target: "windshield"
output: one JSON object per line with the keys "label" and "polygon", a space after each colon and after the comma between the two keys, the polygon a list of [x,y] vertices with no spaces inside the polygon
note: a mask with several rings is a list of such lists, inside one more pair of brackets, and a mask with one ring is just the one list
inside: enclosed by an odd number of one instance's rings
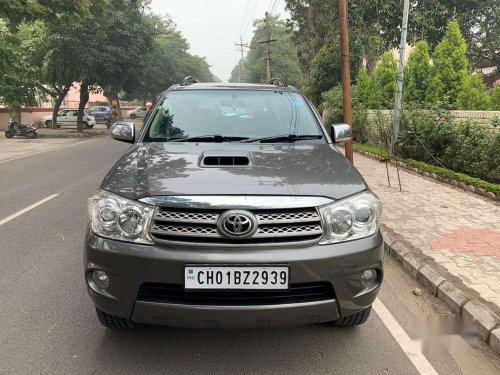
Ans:
{"label": "windshield", "polygon": [[221,90],[187,90],[185,91],[173,91],[167,94],[160,108],[155,114],[151,124],[145,134],[144,141],[164,141],[210,135],[220,135],[224,137],[253,138],[269,137],[286,134],[301,135],[322,135],[318,123],[309,106],[300,94],[295,93],[275,91]]}

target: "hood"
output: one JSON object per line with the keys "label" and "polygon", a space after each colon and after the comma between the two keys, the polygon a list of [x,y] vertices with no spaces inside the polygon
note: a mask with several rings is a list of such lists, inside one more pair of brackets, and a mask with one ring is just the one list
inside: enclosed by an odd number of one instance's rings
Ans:
{"label": "hood", "polygon": [[[115,165],[105,178],[101,186],[105,190],[134,199],[150,196],[167,195],[265,195],[320,196],[339,199],[367,189],[367,185],[356,169],[330,144],[253,144],[231,143],[138,143],[131,148]],[[251,162],[249,166],[200,166],[202,156],[206,154],[216,155],[219,151],[223,156],[232,153],[248,155]]]}

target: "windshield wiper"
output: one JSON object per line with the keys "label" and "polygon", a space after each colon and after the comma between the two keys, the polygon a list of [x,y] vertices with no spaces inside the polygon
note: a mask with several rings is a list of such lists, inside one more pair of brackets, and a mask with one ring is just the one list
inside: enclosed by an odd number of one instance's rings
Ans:
{"label": "windshield wiper", "polygon": [[316,135],[304,135],[286,134],[279,135],[268,137],[260,138],[256,138],[244,141],[242,143],[260,142],[261,143],[284,142],[293,142],[302,140],[317,139],[321,139],[324,137],[318,134]]}
{"label": "windshield wiper", "polygon": [[179,138],[170,138],[165,141],[172,142],[227,142],[247,140],[250,138],[248,137],[231,136],[215,135],[201,135],[203,136],[198,136]]}

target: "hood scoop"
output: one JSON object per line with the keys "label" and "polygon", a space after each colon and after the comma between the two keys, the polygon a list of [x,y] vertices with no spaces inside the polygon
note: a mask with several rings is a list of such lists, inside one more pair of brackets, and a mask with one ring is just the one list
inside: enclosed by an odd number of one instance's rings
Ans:
{"label": "hood scoop", "polygon": [[249,153],[246,151],[231,150],[223,151],[209,150],[211,151],[206,151],[201,154],[199,164],[200,167],[247,167],[252,165],[251,159]]}

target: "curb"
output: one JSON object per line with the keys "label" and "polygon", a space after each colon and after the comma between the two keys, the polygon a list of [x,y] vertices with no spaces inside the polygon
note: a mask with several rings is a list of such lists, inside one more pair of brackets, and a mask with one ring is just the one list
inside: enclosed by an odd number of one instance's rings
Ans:
{"label": "curb", "polygon": [[85,138],[92,137],[105,136],[109,134],[109,132],[97,132],[95,131],[91,132],[87,131],[83,133],[39,133],[37,138],[53,138],[51,139],[58,138]]}
{"label": "curb", "polygon": [[[500,195],[497,195],[494,193],[472,185],[468,185],[463,182],[454,180],[449,180],[437,175],[433,173],[426,172],[414,167],[409,166],[401,162],[396,163],[394,160],[391,159],[387,161],[393,165],[397,164],[399,168],[411,173],[415,173],[422,177],[425,177],[442,183],[451,187],[454,187],[461,190],[466,191],[490,200],[500,202]],[[362,151],[354,151],[366,157],[374,159],[378,161],[384,160],[385,159],[373,153]]]}
{"label": "curb", "polygon": [[479,337],[491,347],[496,353],[500,355],[500,317],[488,308],[479,298],[471,296],[469,291],[456,283],[453,277],[440,269],[432,259],[423,255],[413,248],[401,241],[396,239],[394,235],[384,228],[382,232],[385,253],[390,255],[402,265],[406,271],[410,274],[426,288],[431,294],[444,302],[458,315],[476,321],[479,329]]}

